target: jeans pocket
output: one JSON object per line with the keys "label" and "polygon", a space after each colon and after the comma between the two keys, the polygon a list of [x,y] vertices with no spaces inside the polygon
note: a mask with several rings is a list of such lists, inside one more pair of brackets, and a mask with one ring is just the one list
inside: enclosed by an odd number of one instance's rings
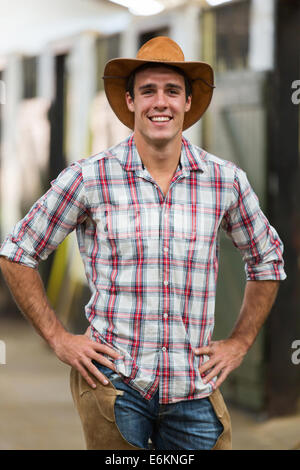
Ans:
{"label": "jeans pocket", "polygon": [[109,382],[113,385],[114,383],[122,380],[119,374],[113,370],[93,360],[92,362],[103,375],[105,375],[105,376]]}

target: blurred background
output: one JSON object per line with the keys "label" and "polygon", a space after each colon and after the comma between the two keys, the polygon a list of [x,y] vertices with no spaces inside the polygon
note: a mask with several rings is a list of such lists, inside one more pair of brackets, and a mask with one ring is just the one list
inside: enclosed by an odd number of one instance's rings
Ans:
{"label": "blurred background", "polygon": [[[105,99],[102,76],[105,62],[116,57],[133,57],[144,42],[158,35],[167,35],[179,43],[187,60],[202,60],[210,63],[215,71],[215,89],[212,103],[202,120],[184,133],[193,143],[222,158],[236,163],[245,170],[267,216],[284,241],[287,280],[282,283],[276,303],[269,318],[243,363],[222,385],[222,391],[232,413],[235,448],[269,449],[294,448],[300,441],[300,181],[299,175],[300,151],[300,0],[294,0],[127,0],[10,0],[0,0],[0,236],[2,241],[13,226],[48,188],[51,180],[71,162],[97,153],[124,139],[130,132],[114,115]],[[84,449],[80,423],[74,409],[68,383],[69,368],[59,362],[17,310],[1,274],[0,293],[0,408],[0,449]],[[61,320],[72,333],[83,333],[88,325],[83,312],[89,293],[73,233],[39,268],[50,300]],[[239,254],[228,239],[222,237],[214,340],[228,336],[239,311],[245,282],[244,267]]]}

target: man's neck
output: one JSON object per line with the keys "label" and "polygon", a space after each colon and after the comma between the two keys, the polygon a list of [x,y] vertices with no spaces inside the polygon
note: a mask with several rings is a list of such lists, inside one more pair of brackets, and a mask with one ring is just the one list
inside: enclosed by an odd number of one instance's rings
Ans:
{"label": "man's neck", "polygon": [[136,147],[143,164],[152,175],[168,176],[173,175],[176,170],[180,160],[182,141],[182,136],[181,134],[171,142],[169,142],[165,145],[161,144],[156,144],[152,142],[146,142],[144,138],[138,133],[134,133],[134,139]]}

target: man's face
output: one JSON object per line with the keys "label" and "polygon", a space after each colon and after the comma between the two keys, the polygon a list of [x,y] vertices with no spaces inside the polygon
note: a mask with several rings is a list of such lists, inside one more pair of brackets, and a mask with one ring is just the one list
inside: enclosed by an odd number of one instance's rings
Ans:
{"label": "man's face", "polygon": [[134,88],[134,100],[127,91],[126,99],[129,110],[135,113],[135,124],[134,131],[140,135],[146,143],[150,143],[158,145],[165,145],[177,138],[181,137],[182,129],[185,113],[190,109],[191,103],[191,96],[186,100],[184,77],[174,71],[163,66],[159,68],[148,68],[136,73]]}

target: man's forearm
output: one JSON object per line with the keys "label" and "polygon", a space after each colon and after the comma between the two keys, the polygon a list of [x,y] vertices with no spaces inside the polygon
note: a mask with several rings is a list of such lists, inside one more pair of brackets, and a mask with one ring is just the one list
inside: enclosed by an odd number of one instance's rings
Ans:
{"label": "man's forearm", "polygon": [[244,347],[248,350],[252,345],[257,335],[270,312],[276,298],[279,286],[279,281],[273,281],[248,281],[245,288],[243,301],[239,316],[232,332],[230,338],[239,340]]}
{"label": "man's forearm", "polygon": [[64,328],[58,319],[54,311],[49,304],[41,278],[37,270],[11,261],[3,257],[0,257],[0,266],[4,277],[15,300],[19,308],[26,317],[33,325],[40,335],[52,346],[57,333],[64,330]]}

